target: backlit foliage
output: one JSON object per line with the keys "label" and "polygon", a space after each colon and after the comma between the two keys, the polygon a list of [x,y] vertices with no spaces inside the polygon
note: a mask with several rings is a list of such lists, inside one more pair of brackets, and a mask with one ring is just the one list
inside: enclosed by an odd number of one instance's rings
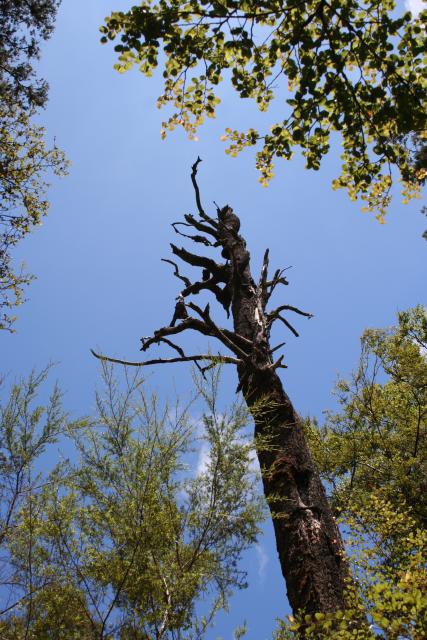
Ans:
{"label": "backlit foliage", "polygon": [[66,174],[68,164],[63,153],[55,146],[49,149],[46,145],[44,128],[32,124],[28,112],[16,105],[7,103],[5,99],[0,99],[0,330],[9,328],[15,318],[9,315],[8,310],[19,305],[23,300],[23,287],[31,281],[32,277],[13,265],[12,254],[13,247],[29,233],[35,226],[40,225],[44,216],[48,213],[49,203],[46,198],[47,183],[46,179],[49,173],[61,176]]}
{"label": "backlit foliage", "polygon": [[296,148],[300,148],[310,169],[319,169],[322,159],[329,152],[331,136],[338,131],[342,144],[342,173],[333,183],[333,188],[346,188],[351,199],[361,197],[367,210],[375,212],[381,223],[390,201],[391,184],[396,177],[393,167],[397,167],[405,201],[417,196],[426,171],[413,162],[414,147],[412,133],[422,140],[425,135],[426,110],[425,33],[426,11],[415,20],[409,12],[400,16],[392,0],[309,0],[302,2],[270,0],[179,1],[175,0],[145,0],[126,12],[112,12],[101,28],[103,43],[121,38],[115,49],[120,56],[115,68],[122,73],[135,65],[149,77],[160,63],[164,81],[163,91],[158,100],[158,107],[170,104],[175,111],[163,125],[162,136],[179,125],[193,138],[205,117],[215,117],[219,101],[217,87],[223,79],[227,79],[240,97],[253,99],[261,111],[266,111],[274,97],[283,102],[283,119],[271,125],[268,131],[249,130],[244,132],[228,128],[223,137],[231,142],[227,152],[234,156],[246,147],[258,146],[256,161],[262,185],[267,185],[273,174],[275,157],[290,159]]}

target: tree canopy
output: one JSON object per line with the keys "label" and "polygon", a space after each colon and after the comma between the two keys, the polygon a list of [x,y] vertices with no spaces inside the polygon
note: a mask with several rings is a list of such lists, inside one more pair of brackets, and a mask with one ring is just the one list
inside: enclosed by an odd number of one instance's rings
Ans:
{"label": "tree canopy", "polygon": [[310,169],[319,169],[323,157],[328,153],[334,133],[338,132],[343,146],[341,175],[333,182],[334,188],[346,188],[351,198],[360,197],[382,222],[391,198],[391,186],[398,170],[405,200],[418,195],[426,170],[415,162],[417,142],[425,136],[426,114],[426,76],[424,67],[426,11],[415,18],[409,12],[399,16],[393,0],[310,0],[303,2],[269,0],[240,2],[236,0],[212,1],[145,0],[126,11],[113,12],[101,27],[102,43],[121,38],[115,49],[120,56],[115,68],[122,73],[136,65],[148,77],[160,63],[164,84],[157,106],[173,105],[174,113],[163,124],[162,135],[180,125],[193,137],[206,117],[214,117],[219,103],[218,86],[223,79],[228,80],[240,97],[253,99],[262,111],[266,111],[274,98],[279,98],[284,105],[283,119],[271,125],[268,131],[227,129],[223,138],[231,141],[227,152],[234,156],[247,146],[260,146],[255,159],[265,186],[272,177],[274,158],[291,158],[295,148],[300,148]]}
{"label": "tree canopy", "polygon": [[46,81],[37,77],[33,64],[40,54],[40,41],[48,38],[52,32],[57,10],[60,0],[2,0],[0,14],[0,96],[7,96],[17,105],[26,110],[30,110],[35,107],[41,107],[46,103],[48,86]]}
{"label": "tree canopy", "polygon": [[54,145],[50,148],[46,142],[44,128],[33,123],[32,118],[40,107],[45,105],[47,98],[47,83],[35,75],[34,64],[39,55],[40,41],[51,35],[58,2],[41,0],[11,2],[6,0],[1,3],[0,20],[0,329],[11,328],[14,318],[8,311],[22,302],[23,288],[32,278],[22,270],[14,267],[11,254],[13,247],[37,225],[48,212],[49,204],[45,197],[48,185],[47,176],[52,172],[57,175],[65,175],[67,167],[67,162],[63,153]]}

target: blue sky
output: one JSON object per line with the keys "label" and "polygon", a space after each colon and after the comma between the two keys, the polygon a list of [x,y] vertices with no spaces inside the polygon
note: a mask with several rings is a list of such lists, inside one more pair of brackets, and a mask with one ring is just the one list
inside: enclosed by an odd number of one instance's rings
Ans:
{"label": "blue sky", "polygon": [[[276,296],[277,303],[294,304],[316,315],[313,320],[296,320],[301,337],[297,339],[280,328],[275,337],[286,340],[284,386],[301,414],[319,415],[334,404],[330,393],[338,372],[346,375],[357,363],[360,335],[366,327],[392,325],[397,311],[425,301],[427,242],[420,237],[427,225],[419,201],[404,207],[397,194],[383,227],[342,192],[331,191],[330,182],[339,172],[339,147],[335,147],[319,172],[305,172],[301,159],[278,163],[274,180],[266,190],[260,186],[250,150],[234,160],[226,155],[219,139],[225,127],[244,128],[275,120],[283,108],[279,100],[265,117],[223,87],[218,117],[201,128],[198,142],[190,141],[179,130],[162,142],[160,136],[161,122],[167,116],[154,105],[160,90],[160,78],[146,79],[136,70],[120,76],[113,69],[113,47],[100,46],[98,28],[109,11],[128,8],[126,0],[63,0],[54,36],[44,48],[40,71],[50,82],[50,101],[40,120],[72,161],[69,178],[55,181],[50,191],[51,213],[42,226],[18,247],[14,257],[38,277],[28,290],[28,300],[19,310],[15,334],[0,333],[2,369],[13,378],[50,361],[58,363],[54,372],[65,392],[65,406],[74,415],[89,413],[94,405],[93,394],[99,367],[88,351],[92,346],[114,356],[140,360],[139,338],[169,321],[180,285],[160,258],[169,256],[169,242],[177,240],[169,224],[196,208],[189,175],[192,162],[200,155],[199,183],[206,209],[214,201],[231,204],[240,218],[252,257],[254,274],[258,275],[264,249],[269,246],[272,268],[293,266],[287,274],[291,284]],[[275,617],[285,614],[284,589],[269,527],[260,547],[247,557],[251,588],[232,599],[230,616],[223,616],[210,637],[231,638],[232,628],[246,618],[249,628],[248,638],[260,640],[270,636]],[[149,370],[149,385],[165,398],[177,392],[185,397],[191,383],[190,367],[182,365]],[[237,377],[231,368],[225,372],[224,403],[232,400]],[[206,349],[203,337],[193,336],[187,344]]]}

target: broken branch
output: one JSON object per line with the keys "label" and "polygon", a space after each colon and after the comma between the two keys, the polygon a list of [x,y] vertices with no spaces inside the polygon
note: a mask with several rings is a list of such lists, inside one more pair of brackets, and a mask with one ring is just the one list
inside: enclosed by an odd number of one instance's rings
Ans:
{"label": "broken branch", "polygon": [[225,266],[224,264],[218,264],[213,260],[209,258],[202,256],[197,255],[187,251],[183,248],[179,248],[175,245],[171,243],[170,245],[173,253],[185,262],[193,266],[200,267],[209,270],[211,273],[216,275],[219,281],[225,282],[224,276],[220,279],[219,277]]}
{"label": "broken branch", "polygon": [[267,248],[264,254],[263,263],[260,276],[258,287],[258,294],[260,295],[264,309],[268,299],[267,286],[267,278],[269,262],[269,249]]}
{"label": "broken branch", "polygon": [[273,320],[273,321],[277,319],[283,322],[288,329],[297,337],[299,337],[299,333],[296,330],[283,316],[279,315],[277,315]]}

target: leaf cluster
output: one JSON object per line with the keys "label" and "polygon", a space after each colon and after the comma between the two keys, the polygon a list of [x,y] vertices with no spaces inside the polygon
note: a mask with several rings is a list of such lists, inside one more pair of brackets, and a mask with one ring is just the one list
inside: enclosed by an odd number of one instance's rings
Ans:
{"label": "leaf cluster", "polygon": [[7,310],[17,306],[23,302],[23,288],[34,278],[13,265],[12,254],[13,247],[37,226],[48,212],[49,204],[46,198],[46,191],[49,186],[46,178],[49,173],[59,176],[66,175],[68,163],[63,152],[54,145],[51,149],[46,145],[44,128],[33,124],[29,114],[16,104],[12,106],[6,98],[1,98],[0,103],[0,330],[10,328],[15,318],[9,315]]}

